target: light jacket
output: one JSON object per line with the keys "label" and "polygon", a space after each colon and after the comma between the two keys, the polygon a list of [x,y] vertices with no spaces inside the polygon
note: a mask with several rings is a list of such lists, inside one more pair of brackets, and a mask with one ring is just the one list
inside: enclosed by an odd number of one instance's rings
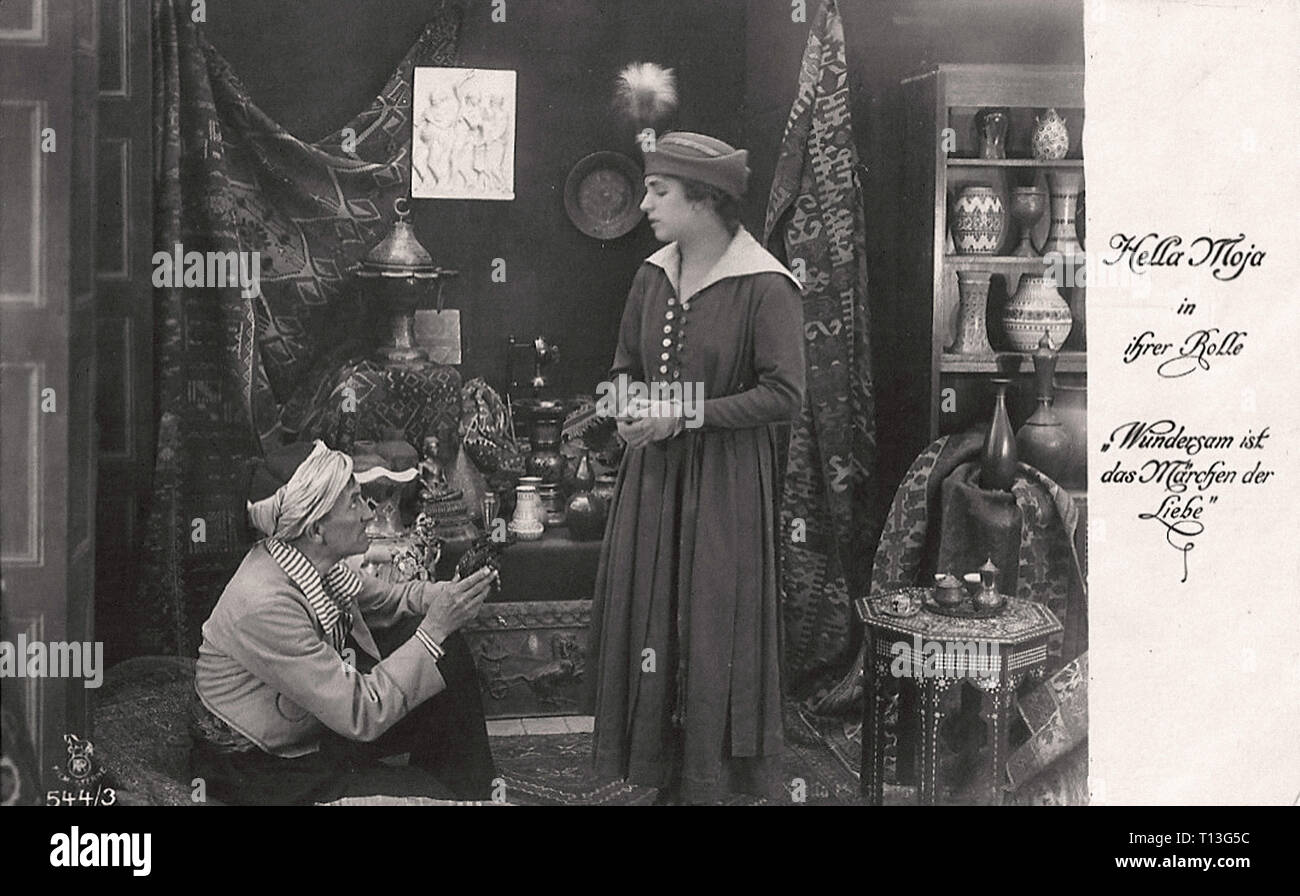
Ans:
{"label": "light jacket", "polygon": [[[304,595],[260,542],[247,554],[204,625],[196,670],[196,690],[205,707],[267,752],[289,759],[316,751],[326,727],[351,740],[374,741],[412,709],[447,687],[432,656],[418,639],[412,637],[363,675],[331,646]],[[406,616],[426,613],[430,591],[423,582],[389,585],[362,573],[363,589],[357,594],[352,636],[365,651],[380,660],[370,627],[381,631]]]}

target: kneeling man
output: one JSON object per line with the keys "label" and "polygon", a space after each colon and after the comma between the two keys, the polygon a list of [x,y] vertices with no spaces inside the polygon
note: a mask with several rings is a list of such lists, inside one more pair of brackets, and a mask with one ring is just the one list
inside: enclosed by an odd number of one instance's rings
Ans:
{"label": "kneeling man", "polygon": [[[489,799],[494,774],[477,677],[470,651],[457,630],[474,618],[496,575],[486,568],[462,581],[389,584],[352,570],[343,559],[367,550],[366,524],[373,515],[352,474],[352,458],[319,442],[278,448],[255,466],[249,491],[249,515],[265,537],[248,553],[204,625],[196,672],[192,766],[213,798],[237,804],[297,804],[376,795],[466,799]],[[410,752],[409,766],[384,765],[379,757]]]}

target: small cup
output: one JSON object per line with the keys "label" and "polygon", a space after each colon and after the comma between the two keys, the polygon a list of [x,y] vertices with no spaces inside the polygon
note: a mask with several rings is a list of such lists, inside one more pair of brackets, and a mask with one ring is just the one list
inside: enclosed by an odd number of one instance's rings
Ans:
{"label": "small cup", "polygon": [[888,614],[899,617],[905,617],[917,614],[920,608],[919,604],[914,595],[909,593],[899,593],[890,596],[886,602],[885,610]]}
{"label": "small cup", "polygon": [[978,572],[964,574],[963,579],[966,591],[969,597],[973,598],[979,593],[983,586],[980,573]]}

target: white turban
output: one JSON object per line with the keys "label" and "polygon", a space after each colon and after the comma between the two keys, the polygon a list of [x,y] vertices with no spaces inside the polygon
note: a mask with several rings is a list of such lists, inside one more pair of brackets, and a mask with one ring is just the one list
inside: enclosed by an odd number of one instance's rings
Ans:
{"label": "white turban", "polygon": [[296,468],[289,480],[268,497],[247,505],[250,519],[254,526],[267,536],[283,540],[291,540],[300,536],[312,524],[325,516],[352,479],[353,458],[343,452],[329,449],[322,441],[316,440],[310,453]]}

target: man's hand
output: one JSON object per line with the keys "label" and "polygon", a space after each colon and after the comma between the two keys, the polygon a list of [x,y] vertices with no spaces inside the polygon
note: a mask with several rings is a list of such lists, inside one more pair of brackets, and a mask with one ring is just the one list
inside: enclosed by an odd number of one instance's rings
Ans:
{"label": "man's hand", "polygon": [[497,571],[486,566],[463,580],[458,577],[449,582],[436,583],[425,617],[420,626],[434,641],[440,644],[450,635],[474,619],[497,577]]}

